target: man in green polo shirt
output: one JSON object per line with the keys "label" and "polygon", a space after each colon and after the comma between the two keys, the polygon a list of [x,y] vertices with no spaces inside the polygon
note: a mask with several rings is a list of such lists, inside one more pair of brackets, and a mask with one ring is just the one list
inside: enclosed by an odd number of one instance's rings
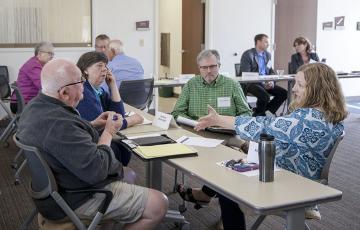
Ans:
{"label": "man in green polo shirt", "polygon": [[[220,62],[220,58],[219,53],[215,50],[204,50],[197,56],[197,63],[201,74],[194,77],[184,86],[181,94],[178,99],[172,114],[176,120],[180,116],[194,120],[198,120],[199,118],[208,114],[207,105],[211,105],[220,115],[235,116],[242,115],[251,116],[252,113],[247,103],[243,92],[238,82],[219,74]],[[201,189],[196,189],[188,188],[180,184],[177,187],[177,191],[184,200],[192,202],[196,204],[195,208],[200,208],[202,204],[209,203],[211,198],[215,196],[216,192],[204,185]]]}
{"label": "man in green polo shirt", "polygon": [[182,92],[178,99],[172,114],[176,120],[178,116],[180,116],[194,120],[197,120],[201,117],[207,115],[208,112],[207,105],[211,105],[219,114],[230,116],[247,115],[251,116],[252,113],[247,103],[243,92],[238,82],[219,74],[220,62],[220,58],[219,53],[215,50],[204,50],[197,56],[197,63],[201,74],[194,77],[183,87]]}

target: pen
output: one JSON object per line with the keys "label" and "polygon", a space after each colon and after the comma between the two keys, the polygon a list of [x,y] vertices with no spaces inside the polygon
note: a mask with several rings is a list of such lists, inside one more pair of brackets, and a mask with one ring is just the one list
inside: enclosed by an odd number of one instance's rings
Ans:
{"label": "pen", "polygon": [[184,139],[179,142],[182,143],[183,143],[189,139],[189,137],[188,137],[184,138]]}

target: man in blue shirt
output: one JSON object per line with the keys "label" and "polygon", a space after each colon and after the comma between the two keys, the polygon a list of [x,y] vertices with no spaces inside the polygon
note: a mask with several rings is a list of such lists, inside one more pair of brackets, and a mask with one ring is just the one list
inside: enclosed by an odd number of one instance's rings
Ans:
{"label": "man in blue shirt", "polygon": [[[256,107],[254,110],[254,116],[261,116],[265,115],[265,111],[267,110],[273,114],[275,114],[278,109],[281,105],[287,98],[287,91],[281,87],[275,85],[273,81],[269,81],[267,82],[250,84],[246,84],[245,91],[257,97]],[[267,35],[263,34],[259,34],[254,37],[255,47],[244,52],[241,58],[240,67],[240,72],[256,72],[260,75],[270,75],[274,74],[274,70],[271,67],[270,62],[271,58],[271,54],[267,50],[269,44],[269,40]],[[275,97],[271,101],[269,94]]]}
{"label": "man in blue shirt", "polygon": [[143,68],[139,61],[134,58],[128,56],[124,54],[123,47],[123,43],[119,40],[111,40],[109,43],[109,48],[106,52],[106,54],[110,60],[108,64],[108,68],[109,68],[116,79],[116,83],[119,89],[119,87],[122,81],[127,80],[136,80],[143,79],[144,73]]}

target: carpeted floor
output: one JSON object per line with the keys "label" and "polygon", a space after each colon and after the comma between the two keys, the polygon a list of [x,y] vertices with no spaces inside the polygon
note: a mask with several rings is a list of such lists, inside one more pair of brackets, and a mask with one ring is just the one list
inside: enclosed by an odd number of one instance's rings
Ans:
{"label": "carpeted floor", "polygon": [[[346,134],[345,138],[340,144],[333,160],[330,172],[329,185],[343,191],[343,200],[325,204],[319,206],[322,216],[322,221],[308,221],[309,226],[313,229],[336,230],[360,230],[360,224],[360,140],[360,115],[353,114],[345,121]],[[26,169],[22,174],[22,184],[14,186],[14,171],[9,166],[18,150],[11,141],[9,148],[0,147],[0,230],[6,230],[19,229],[23,221],[32,209],[33,205],[26,191],[30,179]],[[215,198],[208,207],[196,210],[189,204],[188,209],[184,214],[186,218],[191,224],[191,229],[216,229],[217,223],[220,217],[220,209]],[[174,180],[174,170],[165,164],[163,172],[163,191],[167,193],[171,192]],[[281,218],[271,216],[267,217],[260,229],[284,229],[284,222]],[[137,183],[144,186],[144,164],[134,156],[130,165],[137,173],[138,177]],[[180,201],[178,194],[169,194],[170,207],[176,209]],[[158,229],[176,229],[176,226],[172,223],[163,223]],[[248,227],[254,220],[255,216],[249,215],[247,218]],[[196,181],[189,179],[189,184],[193,186],[200,186]],[[37,224],[34,220],[31,229],[36,229]]]}

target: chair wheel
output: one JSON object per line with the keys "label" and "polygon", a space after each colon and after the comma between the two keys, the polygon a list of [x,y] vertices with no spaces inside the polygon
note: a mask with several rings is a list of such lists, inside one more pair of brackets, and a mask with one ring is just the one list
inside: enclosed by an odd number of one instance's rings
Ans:
{"label": "chair wheel", "polygon": [[186,208],[185,204],[180,204],[182,205],[179,205],[178,209],[180,213],[185,213],[183,212],[187,211],[187,206]]}
{"label": "chair wheel", "polygon": [[19,185],[20,183],[20,179],[15,179],[14,184],[15,185]]}
{"label": "chair wheel", "polygon": [[16,170],[18,167],[17,163],[11,163],[10,165],[12,169]]}

